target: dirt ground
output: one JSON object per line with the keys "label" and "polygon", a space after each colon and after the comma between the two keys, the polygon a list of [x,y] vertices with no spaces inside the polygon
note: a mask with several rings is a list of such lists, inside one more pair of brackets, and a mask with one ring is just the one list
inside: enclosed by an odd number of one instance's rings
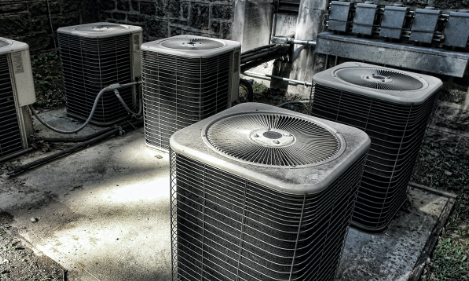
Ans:
{"label": "dirt ground", "polygon": [[16,234],[18,230],[12,228],[9,224],[13,221],[13,217],[9,214],[0,210],[0,280],[13,280],[42,281],[77,280],[57,263],[42,253],[36,253],[30,248],[28,243],[22,239]]}

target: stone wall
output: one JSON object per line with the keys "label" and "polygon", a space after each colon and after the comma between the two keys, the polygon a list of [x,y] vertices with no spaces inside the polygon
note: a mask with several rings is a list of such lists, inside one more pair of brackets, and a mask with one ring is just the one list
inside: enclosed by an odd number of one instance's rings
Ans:
{"label": "stone wall", "polygon": [[[0,0],[0,36],[28,43],[32,54],[37,53],[46,52],[54,49],[54,35],[56,30],[60,27],[92,22],[97,21],[97,7],[96,0],[85,0],[81,1],[73,0],[36,0]],[[53,30],[51,28],[49,17],[48,2],[49,6]],[[56,45],[57,41],[55,37]]]}
{"label": "stone wall", "polygon": [[151,41],[176,35],[187,34],[199,35],[217,38],[231,39],[231,28],[234,16],[234,1],[224,0],[213,1],[189,0],[98,0],[99,6],[99,20],[104,21],[129,24],[143,27],[144,33],[144,41]]}

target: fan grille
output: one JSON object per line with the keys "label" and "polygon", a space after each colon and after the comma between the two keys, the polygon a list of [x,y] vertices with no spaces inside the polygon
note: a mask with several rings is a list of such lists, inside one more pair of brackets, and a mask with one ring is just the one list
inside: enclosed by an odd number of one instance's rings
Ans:
{"label": "fan grille", "polygon": [[103,32],[115,30],[122,30],[127,29],[129,28],[121,25],[103,24],[97,24],[95,25],[91,25],[79,26],[75,28],[75,30],[84,31],[90,31]]}
{"label": "fan grille", "polygon": [[225,45],[221,42],[217,41],[206,38],[192,38],[170,38],[161,42],[161,45],[167,48],[179,50],[209,50],[219,48]]}
{"label": "fan grille", "polygon": [[393,91],[409,91],[421,89],[424,85],[420,79],[411,75],[389,69],[373,68],[360,68],[350,68],[340,69],[335,72],[335,75],[340,79],[352,84],[369,88]]}
{"label": "fan grille", "polygon": [[219,152],[235,159],[257,164],[276,166],[298,166],[315,164],[329,160],[338,155],[342,146],[337,135],[333,133],[322,125],[307,120],[292,116],[270,113],[247,113],[243,114],[230,116],[212,123],[207,129],[206,135],[209,143]]}

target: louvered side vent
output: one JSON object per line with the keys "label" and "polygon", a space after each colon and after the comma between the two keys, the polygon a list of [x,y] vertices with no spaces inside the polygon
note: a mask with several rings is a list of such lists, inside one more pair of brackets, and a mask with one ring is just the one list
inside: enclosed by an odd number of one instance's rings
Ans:
{"label": "louvered side vent", "polygon": [[168,151],[170,137],[174,132],[222,111],[230,107],[235,91],[237,95],[239,79],[239,54],[241,46],[238,42],[191,35],[181,35],[142,44],[142,69],[145,133],[146,144],[150,147]]}
{"label": "louvered side vent", "polygon": [[[364,94],[367,90],[359,86],[350,85],[351,91],[344,90],[344,87],[337,88],[329,84],[326,87],[318,77],[315,87],[312,112],[313,116],[335,121],[364,130],[370,137],[372,142],[361,183],[353,218],[353,224],[359,227],[370,230],[380,230],[386,227],[406,200],[406,191],[426,128],[428,119],[431,114],[438,87],[427,87],[427,96],[421,101],[414,102],[408,101],[402,102],[391,100],[392,95],[375,96]],[[419,88],[425,88],[424,84],[413,83],[393,85],[390,76],[380,77],[383,84],[388,83],[385,79],[389,79],[389,84],[380,86],[362,83],[385,93],[390,88],[399,88],[399,93],[414,94],[417,98]],[[415,89],[405,91],[405,87],[411,87],[416,85]],[[364,81],[374,80],[364,76]],[[328,73],[338,73],[332,70]],[[394,77],[396,82],[399,78]]]}
{"label": "louvered side vent", "polygon": [[[250,103],[239,105],[176,132],[171,138],[170,160],[171,164],[171,227],[173,280],[333,280],[340,260],[361,177],[369,143],[368,135],[357,129],[267,105]],[[222,143],[229,144],[233,140],[246,150],[245,155],[269,155],[273,157],[297,158],[298,154],[292,152],[305,146],[314,151],[324,146],[337,148],[323,153],[321,159],[304,157],[307,162],[273,161],[258,161],[252,158],[226,154],[226,148]],[[220,130],[224,131],[215,141],[211,138]],[[317,141],[322,138],[327,138],[325,142]],[[232,133],[227,134],[231,127]]]}
{"label": "louvered side vent", "polygon": [[[133,81],[137,75],[134,70],[140,67],[139,62],[133,60],[134,52],[139,51],[139,37],[136,45],[134,38],[135,34],[141,35],[141,28],[105,23],[98,23],[62,28],[58,29],[58,36],[65,89],[67,114],[78,119],[87,119],[98,94],[103,88],[116,83],[124,84]],[[129,115],[111,90],[104,93],[99,102],[91,122],[98,125],[109,125],[124,119]],[[121,96],[130,108],[135,108],[135,99],[133,88],[127,87],[118,90]]]}
{"label": "louvered side vent", "polygon": [[231,52],[210,58],[187,58],[157,53],[149,51],[142,51],[142,76],[144,83],[144,99],[145,133],[146,142],[150,146],[169,150],[169,138],[174,132],[226,109],[228,104],[228,94],[230,83]]}
{"label": "louvered side vent", "polygon": [[6,156],[22,150],[23,148],[23,142],[18,118],[13,89],[11,81],[7,55],[0,55],[0,136],[1,134],[0,143],[0,160]]}
{"label": "louvered side vent", "polygon": [[177,267],[178,276],[174,280],[332,280],[338,266],[356,196],[357,186],[362,171],[365,155],[357,161],[336,181],[323,193],[305,196],[282,193],[272,190],[267,187],[226,172],[195,160],[172,152],[171,157],[172,181],[171,196],[172,208],[172,220],[173,256],[178,259],[172,263]]}

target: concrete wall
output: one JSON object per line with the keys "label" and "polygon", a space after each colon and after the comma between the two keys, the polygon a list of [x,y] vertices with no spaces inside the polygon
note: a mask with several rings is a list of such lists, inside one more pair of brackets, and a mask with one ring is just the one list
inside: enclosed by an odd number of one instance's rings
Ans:
{"label": "concrete wall", "polygon": [[273,0],[252,0],[248,1],[244,0],[236,0],[235,3],[234,19],[232,31],[233,35],[231,39],[241,43],[243,52],[260,46],[269,44],[272,27],[272,18],[274,9],[273,4]]}
{"label": "concrete wall", "polygon": [[[54,49],[54,39],[49,18],[49,13],[47,1],[43,0],[0,0],[0,36],[28,43],[32,54],[49,51]],[[93,22],[97,20],[97,7],[96,0],[86,0],[82,1],[70,0],[49,0],[50,14],[54,32],[58,27]]]}

